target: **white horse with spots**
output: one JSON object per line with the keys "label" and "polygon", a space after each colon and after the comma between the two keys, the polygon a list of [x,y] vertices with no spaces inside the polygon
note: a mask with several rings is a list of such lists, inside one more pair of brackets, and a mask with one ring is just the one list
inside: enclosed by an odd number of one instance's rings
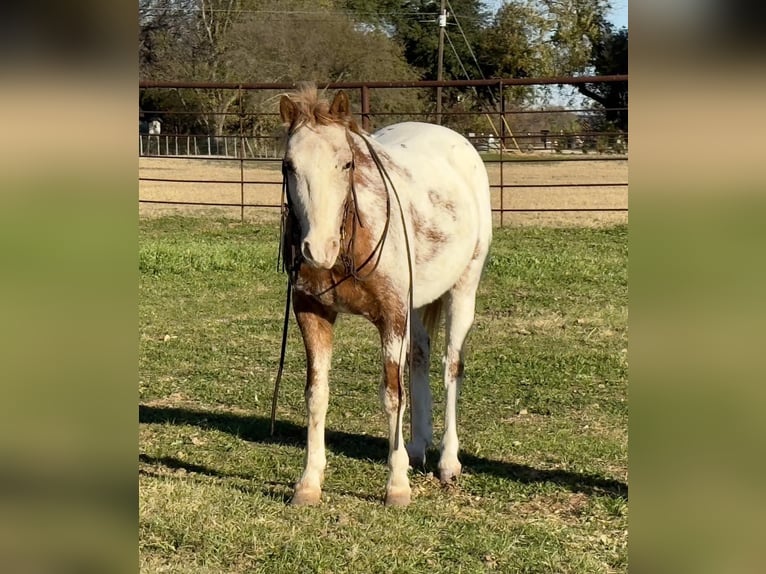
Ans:
{"label": "white horse with spots", "polygon": [[[325,418],[328,404],[333,325],[339,312],[362,314],[378,328],[382,344],[383,378],[380,391],[389,429],[389,471],[385,500],[388,505],[407,505],[411,499],[407,464],[424,465],[426,450],[432,441],[431,395],[428,380],[430,333],[437,326],[442,309],[446,309],[446,349],[444,357],[444,383],[447,396],[444,433],[438,466],[442,482],[460,475],[455,405],[463,375],[464,342],[474,319],[475,297],[493,233],[488,178],[481,158],[466,138],[442,126],[412,122],[395,124],[370,135],[360,130],[351,117],[347,95],[339,91],[331,105],[319,98],[314,87],[306,87],[280,100],[280,115],[288,130],[283,168],[287,188],[288,222],[283,249],[293,284],[293,309],[304,340],[307,359],[306,401],[308,414],[307,452],[304,471],[295,488],[292,504],[318,504],[326,464],[324,438]],[[408,359],[411,363],[411,440],[405,447],[401,430],[406,403],[402,379]]]}

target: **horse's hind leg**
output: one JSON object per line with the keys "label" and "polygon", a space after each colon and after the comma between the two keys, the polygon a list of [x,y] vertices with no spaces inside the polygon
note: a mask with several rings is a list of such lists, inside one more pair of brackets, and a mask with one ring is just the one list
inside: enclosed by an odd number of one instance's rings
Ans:
{"label": "horse's hind leg", "polygon": [[445,420],[444,434],[442,439],[440,460],[438,466],[441,480],[446,483],[461,473],[462,467],[458,459],[457,412],[457,401],[459,390],[463,380],[465,340],[472,326],[475,312],[475,298],[484,258],[473,260],[459,281],[447,294],[446,339],[446,353],[444,359],[444,381],[446,393]]}
{"label": "horse's hind leg", "polygon": [[412,367],[410,384],[411,392],[411,424],[412,440],[407,446],[410,464],[413,467],[425,465],[426,448],[432,443],[432,397],[428,379],[429,371],[430,345],[428,334],[418,313],[413,313],[411,334],[412,338],[412,354],[410,358]]}
{"label": "horse's hind leg", "polygon": [[321,489],[326,464],[325,447],[325,421],[329,396],[329,372],[331,360],[333,333],[333,324],[337,315],[323,307],[308,297],[296,291],[294,299],[295,316],[303,337],[306,352],[307,374],[305,393],[307,412],[307,446],[304,470],[301,478],[296,485],[291,505],[306,505],[319,504],[321,497]]}

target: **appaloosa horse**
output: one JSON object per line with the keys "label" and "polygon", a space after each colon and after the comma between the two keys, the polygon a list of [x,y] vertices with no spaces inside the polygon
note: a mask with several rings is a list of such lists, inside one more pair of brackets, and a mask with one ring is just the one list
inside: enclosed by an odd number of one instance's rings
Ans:
{"label": "appaloosa horse", "polygon": [[[480,156],[465,138],[445,127],[411,121],[388,126],[369,136],[352,119],[347,94],[339,91],[331,104],[319,97],[314,86],[306,86],[280,100],[280,115],[288,131],[283,166],[287,200],[283,251],[292,282],[293,308],[304,341],[307,360],[306,400],[308,416],[307,452],[304,471],[295,488],[292,504],[318,504],[326,462],[324,436],[334,324],[338,313],[362,314],[378,328],[382,345],[383,378],[379,393],[388,418],[389,450],[385,504],[402,506],[410,503],[411,491],[407,474],[409,464],[423,464],[432,436],[431,395],[428,380],[430,338],[443,308],[446,312],[446,350],[444,358],[444,383],[447,395],[444,433],[439,468],[441,480],[448,481],[461,473],[456,425],[456,401],[464,370],[463,356],[464,342],[474,320],[475,296],[491,240],[492,224],[488,177]],[[411,362],[412,441],[405,446],[401,432],[406,402],[402,381],[406,363]]]}

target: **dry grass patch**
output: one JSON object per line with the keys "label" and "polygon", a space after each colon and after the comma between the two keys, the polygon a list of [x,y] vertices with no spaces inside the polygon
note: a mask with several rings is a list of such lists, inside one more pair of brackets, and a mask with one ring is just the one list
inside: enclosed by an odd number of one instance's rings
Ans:
{"label": "dry grass patch", "polygon": [[573,524],[578,522],[591,502],[589,497],[582,493],[567,493],[558,492],[534,495],[528,500],[514,504],[513,508],[520,518],[547,519],[559,520],[565,523]]}

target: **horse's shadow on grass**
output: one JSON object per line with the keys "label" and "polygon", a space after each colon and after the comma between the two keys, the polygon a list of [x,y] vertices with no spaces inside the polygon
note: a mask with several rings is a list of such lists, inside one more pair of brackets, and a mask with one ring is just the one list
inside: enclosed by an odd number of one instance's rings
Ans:
{"label": "horse's shadow on grass", "polygon": [[219,478],[240,479],[230,486],[247,494],[258,492],[267,497],[285,503],[289,502],[291,495],[292,484],[270,481],[264,484],[261,489],[254,488],[248,484],[250,477],[243,474],[224,472],[202,465],[168,456],[155,457],[141,453],[139,457],[139,462],[161,469],[161,471],[143,468],[139,468],[139,474],[147,476],[161,476],[167,474],[166,469],[188,473],[193,477],[198,475]]}
{"label": "horse's shadow on grass", "polygon": [[[139,423],[168,423],[182,425],[189,425],[226,432],[251,442],[305,447],[305,428],[290,422],[277,421],[274,436],[270,436],[270,423],[269,418],[183,408],[139,405]],[[540,483],[549,482],[567,488],[572,491],[624,499],[628,499],[628,485],[618,480],[564,470],[542,470],[526,465],[489,459],[461,451],[460,456],[464,469],[472,474],[486,474],[522,483]],[[382,438],[326,429],[326,447],[334,453],[361,460],[386,460],[388,453],[388,441]],[[167,457],[157,458],[141,455],[141,461],[148,463],[160,463],[167,467],[220,477],[229,475],[206,467]]]}

